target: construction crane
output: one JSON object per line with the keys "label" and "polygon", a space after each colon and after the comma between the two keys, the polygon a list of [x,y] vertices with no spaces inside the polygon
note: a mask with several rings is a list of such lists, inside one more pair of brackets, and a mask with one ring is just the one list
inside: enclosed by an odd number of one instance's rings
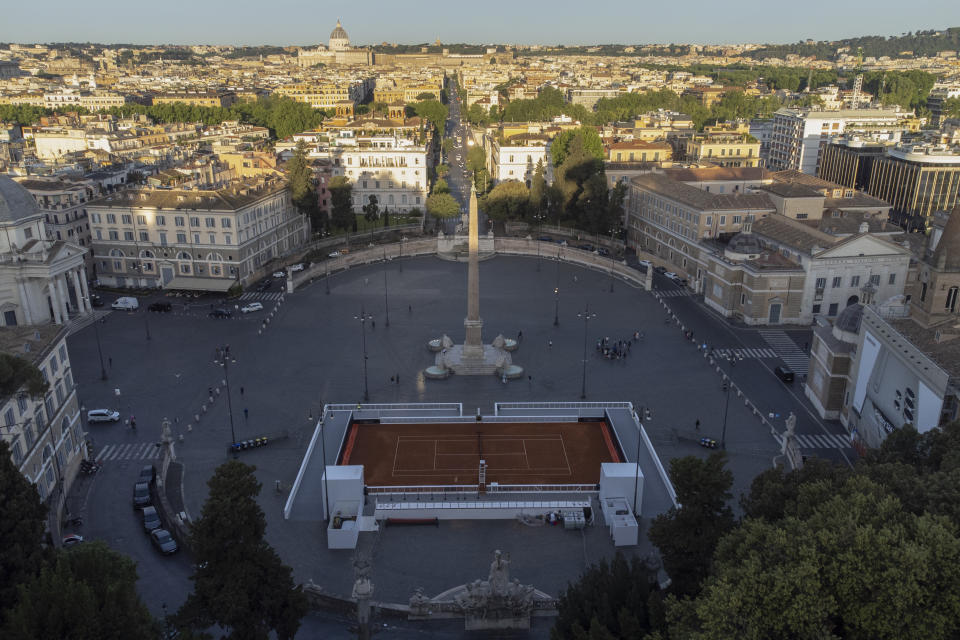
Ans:
{"label": "construction crane", "polygon": [[855,109],[859,107],[863,82],[863,74],[861,73],[856,76],[854,83],[853,90],[851,98],[851,106]]}

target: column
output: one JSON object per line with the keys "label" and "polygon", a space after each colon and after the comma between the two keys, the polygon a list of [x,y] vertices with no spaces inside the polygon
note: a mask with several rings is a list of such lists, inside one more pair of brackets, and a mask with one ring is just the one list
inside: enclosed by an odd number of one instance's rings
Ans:
{"label": "column", "polygon": [[81,314],[86,315],[90,312],[88,304],[84,299],[79,284],[76,271],[72,270],[68,272],[78,304],[78,310]]}
{"label": "column", "polygon": [[31,305],[31,301],[28,295],[28,291],[23,281],[21,280],[17,282],[20,296],[21,306],[23,310],[24,320],[26,324],[33,324]]}
{"label": "column", "polygon": [[78,277],[80,281],[83,293],[85,298],[87,298],[87,302],[88,310],[92,310],[92,306],[90,300],[90,293],[89,293],[87,280],[84,267],[80,267],[78,270]]}
{"label": "column", "polygon": [[61,315],[61,308],[58,296],[56,285],[54,280],[48,280],[48,286],[51,304],[54,316],[54,323],[63,325],[64,321]]}
{"label": "column", "polygon": [[65,324],[69,322],[68,297],[65,282],[65,278],[62,274],[56,278],[56,282],[61,305],[61,311],[64,323]]}

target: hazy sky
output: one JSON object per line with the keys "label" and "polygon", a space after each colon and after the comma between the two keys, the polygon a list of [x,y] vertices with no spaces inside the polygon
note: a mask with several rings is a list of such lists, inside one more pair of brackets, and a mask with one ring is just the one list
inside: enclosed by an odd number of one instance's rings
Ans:
{"label": "hazy sky", "polygon": [[299,45],[326,42],[338,16],[355,44],[432,42],[438,38],[446,42],[559,44],[620,43],[670,43],[795,42],[802,39],[833,39],[861,35],[894,35],[909,31],[960,26],[960,0],[809,0],[805,2],[686,0],[674,2],[643,0],[553,0],[545,3],[526,0],[476,0],[469,2],[410,0],[348,0],[340,2],[293,0],[166,0],[159,2],[104,0],[45,0],[41,2],[9,2],[0,12],[0,42],[52,42],[260,44]]}

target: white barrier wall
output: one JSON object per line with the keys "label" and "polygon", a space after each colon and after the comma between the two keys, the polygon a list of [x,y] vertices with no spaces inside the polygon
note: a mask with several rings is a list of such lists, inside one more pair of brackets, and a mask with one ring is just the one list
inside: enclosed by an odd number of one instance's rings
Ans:
{"label": "white barrier wall", "polygon": [[[332,507],[338,503],[359,502],[362,506],[364,499],[364,478],[362,465],[346,465],[342,466],[327,466],[326,471],[321,480],[321,505],[325,514],[332,512]],[[330,502],[331,509],[326,508],[328,498]]]}
{"label": "white barrier wall", "polygon": [[639,465],[632,463],[602,463],[601,467],[600,490],[601,501],[608,498],[623,498],[628,505],[633,502],[633,512],[637,514],[641,513],[642,498],[644,483],[644,477]]}

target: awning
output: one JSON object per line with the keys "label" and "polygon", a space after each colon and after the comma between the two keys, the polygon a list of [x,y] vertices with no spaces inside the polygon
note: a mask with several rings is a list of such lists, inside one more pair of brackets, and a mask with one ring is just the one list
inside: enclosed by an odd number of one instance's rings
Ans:
{"label": "awning", "polygon": [[170,290],[195,291],[202,291],[225,292],[237,281],[229,278],[189,277],[177,276],[162,288]]}

